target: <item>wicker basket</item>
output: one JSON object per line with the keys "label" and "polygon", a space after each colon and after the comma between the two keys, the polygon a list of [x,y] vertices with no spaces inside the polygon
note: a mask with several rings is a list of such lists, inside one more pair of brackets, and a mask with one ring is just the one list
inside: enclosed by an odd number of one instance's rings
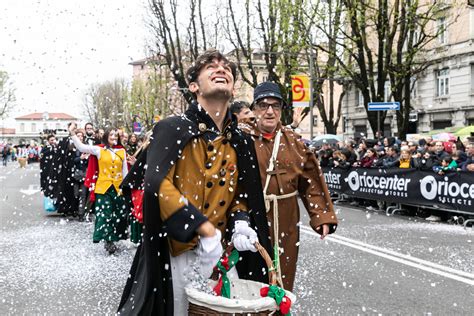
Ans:
{"label": "wicker basket", "polygon": [[[231,279],[231,298],[227,298],[205,293],[190,287],[185,288],[189,303],[188,312],[191,316],[216,315],[268,315],[278,311],[278,307],[273,298],[260,296],[260,289],[268,284],[242,279]],[[257,242],[255,246],[264,259],[267,265],[269,273],[269,284],[273,285],[277,285],[277,278],[274,270],[272,261],[266,250]],[[286,295],[290,298],[293,303],[297,299],[293,293],[286,291]],[[211,277],[217,284],[218,273],[214,272]],[[228,255],[234,247],[231,245],[225,250]]]}

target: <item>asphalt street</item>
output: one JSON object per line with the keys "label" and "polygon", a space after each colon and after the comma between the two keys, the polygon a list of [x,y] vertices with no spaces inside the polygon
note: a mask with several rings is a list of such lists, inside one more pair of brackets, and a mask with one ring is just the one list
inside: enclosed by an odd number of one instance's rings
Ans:
{"label": "asphalt street", "polygon": [[[292,310],[294,315],[471,315],[474,308],[474,264],[473,229],[441,223],[429,223],[419,218],[398,215],[392,216],[338,204],[336,208],[340,222],[336,234],[322,240],[309,228],[307,215],[302,210],[300,251],[295,293],[298,299]],[[135,247],[129,242],[120,242],[118,255],[108,256],[101,245],[91,243],[93,223],[76,221],[54,214],[46,214],[42,207],[42,196],[39,190],[39,169],[37,163],[20,170],[15,163],[0,169],[0,315],[41,314],[93,315],[114,314],[132,261]]]}

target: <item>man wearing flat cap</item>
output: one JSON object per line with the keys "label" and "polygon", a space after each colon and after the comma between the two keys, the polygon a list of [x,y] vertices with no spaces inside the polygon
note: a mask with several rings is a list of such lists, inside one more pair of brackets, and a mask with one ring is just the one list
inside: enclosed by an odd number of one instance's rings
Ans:
{"label": "man wearing flat cap", "polygon": [[[309,214],[311,227],[321,235],[321,239],[335,231],[337,226],[337,220],[325,181],[314,153],[305,146],[298,135],[290,128],[282,126],[280,121],[282,108],[286,106],[277,83],[264,82],[255,87],[252,108],[256,117],[256,122],[240,125],[241,129],[252,136],[256,150],[270,231],[272,245],[279,254],[279,263],[277,268],[280,280],[286,290],[293,290],[298,253],[300,216],[297,195],[301,198]],[[239,277],[249,278],[241,275],[239,270]]]}

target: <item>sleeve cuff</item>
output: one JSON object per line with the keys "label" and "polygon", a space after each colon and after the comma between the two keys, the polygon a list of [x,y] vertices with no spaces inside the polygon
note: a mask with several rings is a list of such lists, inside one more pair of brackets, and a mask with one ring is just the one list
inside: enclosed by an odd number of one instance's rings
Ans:
{"label": "sleeve cuff", "polygon": [[313,217],[310,221],[310,225],[314,231],[320,234],[322,233],[322,231],[315,229],[318,227],[326,223],[329,227],[329,234],[331,234],[335,232],[337,228],[338,223],[336,218],[330,218],[333,216],[329,215],[325,215],[327,216],[322,216],[322,218]]}
{"label": "sleeve cuff", "polygon": [[163,223],[163,232],[167,233],[168,237],[180,242],[186,243],[191,241],[196,235],[196,231],[200,225],[209,220],[208,218],[198,211],[194,206],[190,204],[179,209],[170,217]]}

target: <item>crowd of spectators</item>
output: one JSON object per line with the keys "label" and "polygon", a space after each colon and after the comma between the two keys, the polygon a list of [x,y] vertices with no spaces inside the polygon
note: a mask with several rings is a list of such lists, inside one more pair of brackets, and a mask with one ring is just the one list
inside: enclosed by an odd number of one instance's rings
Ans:
{"label": "crowd of spectators", "polygon": [[29,163],[38,162],[42,146],[35,144],[21,144],[19,145],[11,143],[0,143],[0,152],[2,160],[2,165],[6,167],[9,162],[14,162],[20,160],[28,161]]}
{"label": "crowd of spectators", "polygon": [[[434,140],[430,137],[413,141],[402,141],[390,136],[377,140],[371,139],[349,140],[332,144],[324,143],[320,148],[316,148],[321,167],[341,168],[346,170],[352,168],[375,168],[379,169],[402,168],[413,168],[418,170],[429,171],[442,175],[452,172],[474,172],[474,140],[473,136],[462,142],[459,138],[455,141],[444,141]],[[365,207],[370,210],[384,210],[391,205],[381,201],[374,201],[357,198],[348,198],[351,205]],[[447,220],[460,217],[451,215],[447,216],[447,212],[443,213],[417,207],[415,213],[433,221]],[[404,209],[409,210],[414,208],[403,205]]]}
{"label": "crowd of spectators", "polygon": [[467,141],[463,143],[459,139],[455,142],[447,141],[434,141],[430,138],[413,141],[400,141],[392,137],[386,137],[380,140],[362,139],[358,141],[350,140],[334,144],[324,143],[321,148],[317,150],[321,167],[334,167],[347,169],[351,167],[370,168],[414,168],[425,171],[430,170],[440,174],[453,171],[474,171],[474,143]]}

